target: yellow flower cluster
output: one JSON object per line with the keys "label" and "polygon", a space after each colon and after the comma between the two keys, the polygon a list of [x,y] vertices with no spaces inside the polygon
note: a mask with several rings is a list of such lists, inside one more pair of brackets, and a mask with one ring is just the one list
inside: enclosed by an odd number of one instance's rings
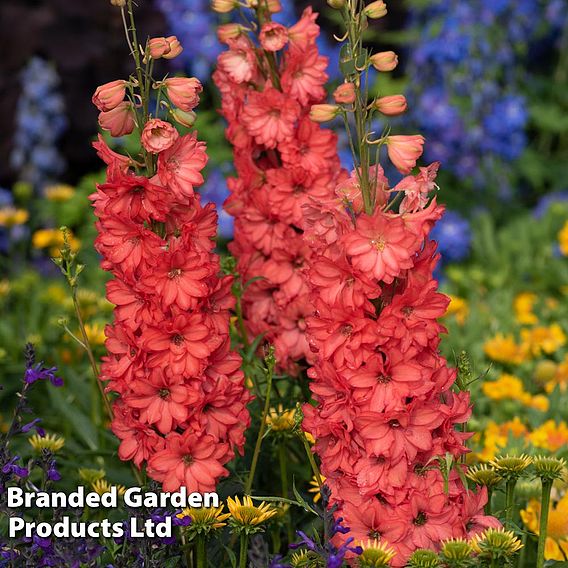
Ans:
{"label": "yellow flower cluster", "polygon": [[504,373],[495,381],[487,382],[483,383],[482,388],[483,393],[489,398],[493,400],[514,400],[519,402],[526,406],[546,412],[549,407],[549,401],[547,397],[543,395],[532,395],[525,390],[522,380],[514,375]]}
{"label": "yellow flower cluster", "polygon": [[527,360],[527,351],[525,346],[517,344],[512,334],[505,335],[498,332],[495,336],[485,342],[483,347],[486,355],[492,360],[506,364],[512,364],[517,365],[522,363]]}
{"label": "yellow flower cluster", "polygon": [[506,334],[498,333],[484,343],[484,352],[491,359],[500,363],[518,365],[542,354],[552,354],[565,345],[567,340],[566,335],[559,324],[554,323],[549,326],[539,326],[530,328],[522,328],[520,334],[521,338],[521,342],[517,343],[512,334]]}
{"label": "yellow flower cluster", "polygon": [[538,356],[542,354],[550,354],[554,353],[560,348],[566,344],[566,336],[559,324],[554,323],[549,326],[540,326],[521,330],[521,338],[522,342],[533,356]]}
{"label": "yellow flower cluster", "polygon": [[558,234],[559,246],[561,252],[564,256],[568,256],[568,220],[566,222]]}
{"label": "yellow flower cluster", "polygon": [[[64,242],[63,232],[58,229],[42,229],[35,231],[32,237],[32,244],[35,249],[40,249],[50,248],[50,254],[55,257],[59,255],[59,249],[63,246]],[[77,251],[80,246],[80,241],[69,232],[69,244],[72,251]]]}
{"label": "yellow flower cluster", "polygon": [[540,448],[552,453],[568,446],[568,424],[563,421],[557,423],[553,420],[549,420],[531,431],[517,416],[515,419],[499,424],[491,419],[483,432],[476,433],[472,438],[473,442],[482,446],[479,451],[471,455],[472,461],[486,462],[491,460],[506,448],[513,447],[519,449],[524,449],[531,445],[536,448]]}
{"label": "yellow flower cluster", "polygon": [[75,190],[72,186],[64,184],[58,184],[49,186],[45,190],[45,196],[49,201],[56,202],[65,202],[71,199],[75,194]]}
{"label": "yellow flower cluster", "polygon": [[519,417],[515,417],[514,419],[500,424],[490,420],[487,425],[483,433],[476,433],[473,438],[473,441],[480,442],[482,438],[483,445],[482,449],[473,456],[480,461],[489,461],[495,458],[502,450],[508,446],[510,440],[519,446],[524,447],[526,443],[526,436],[528,433],[528,429],[524,423],[522,423]]}
{"label": "yellow flower cluster", "polygon": [[[553,560],[564,561],[568,555],[568,494],[566,492],[556,504],[552,503],[550,506],[547,528],[547,535],[544,556],[546,560]],[[520,511],[522,520],[526,527],[533,533],[538,535],[540,530],[540,515],[541,503],[535,499],[530,499],[526,509]]]}
{"label": "yellow flower cluster", "polygon": [[29,212],[23,209],[17,209],[11,206],[7,206],[0,209],[0,226],[9,228],[17,225],[21,225],[27,222],[29,218]]}
{"label": "yellow flower cluster", "polygon": [[514,300],[513,306],[517,322],[524,325],[532,325],[538,323],[538,317],[533,313],[534,306],[537,300],[537,295],[529,292],[524,292],[517,295]]}
{"label": "yellow flower cluster", "polygon": [[563,421],[557,424],[554,420],[548,420],[529,434],[528,438],[533,446],[545,449],[550,451],[555,452],[564,447],[568,444],[568,425]]}
{"label": "yellow flower cluster", "polygon": [[467,301],[463,298],[458,296],[452,295],[448,295],[450,299],[450,303],[447,310],[445,315],[448,316],[455,315],[456,322],[460,325],[464,325],[465,322],[469,314],[469,307]]}

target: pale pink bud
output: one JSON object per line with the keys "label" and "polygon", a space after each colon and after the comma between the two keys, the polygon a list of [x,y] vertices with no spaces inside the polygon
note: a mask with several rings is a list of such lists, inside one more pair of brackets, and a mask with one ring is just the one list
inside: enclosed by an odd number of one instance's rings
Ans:
{"label": "pale pink bud", "polygon": [[171,102],[182,110],[188,112],[197,106],[199,102],[199,95],[203,89],[199,80],[194,78],[173,77],[175,78],[169,78],[164,81],[166,88],[167,94]]}
{"label": "pale pink bud", "polygon": [[266,4],[268,7],[268,9],[271,14],[278,13],[282,10],[280,0],[266,0]]}
{"label": "pale pink bud", "polygon": [[336,103],[341,104],[351,104],[355,102],[356,95],[355,91],[355,87],[353,83],[347,82],[337,87],[333,94],[334,99]]}
{"label": "pale pink bud", "polygon": [[170,50],[162,55],[166,59],[172,59],[178,56],[183,50],[183,48],[180,43],[176,36],[170,36],[165,39],[169,45]]}
{"label": "pale pink bud", "polygon": [[132,132],[135,126],[135,118],[132,103],[124,101],[117,105],[114,109],[108,111],[100,112],[98,120],[99,124],[102,129],[110,132],[111,136],[117,137],[129,134]]}
{"label": "pale pink bud", "polygon": [[394,166],[403,174],[408,174],[416,164],[417,159],[420,157],[423,151],[424,137],[420,135],[411,135],[409,136],[401,135],[395,136],[388,136],[386,140],[387,145],[388,155]]}
{"label": "pale pink bud", "polygon": [[218,13],[226,13],[231,12],[235,8],[237,4],[236,4],[235,0],[212,0],[212,10]]}
{"label": "pale pink bud", "polygon": [[386,72],[391,71],[397,66],[398,62],[398,56],[392,51],[386,51],[377,53],[370,57],[370,61],[374,68],[379,71]]}
{"label": "pale pink bud", "polygon": [[222,43],[226,43],[232,39],[236,39],[241,36],[241,35],[245,29],[242,25],[235,23],[230,23],[219,26],[217,33],[218,40]]}
{"label": "pale pink bud", "polygon": [[174,144],[179,137],[179,134],[173,125],[159,119],[150,119],[145,125],[141,135],[141,143],[146,150],[151,153],[158,153],[168,149]]}
{"label": "pale pink bud", "polygon": [[375,108],[380,112],[385,115],[390,116],[396,116],[401,114],[405,112],[407,108],[407,103],[406,98],[402,95],[393,95],[379,98],[375,101]]}
{"label": "pale pink bud", "polygon": [[332,120],[334,118],[338,115],[340,111],[340,107],[335,105],[327,104],[318,104],[316,105],[312,105],[310,112],[310,118],[312,121],[320,123]]}
{"label": "pale pink bud", "polygon": [[172,116],[175,121],[185,127],[190,128],[194,125],[197,117],[196,113],[192,111],[186,112],[178,108],[172,110],[171,113]]}
{"label": "pale pink bud", "polygon": [[93,104],[101,111],[109,111],[115,108],[124,100],[127,81],[123,80],[116,80],[97,87],[92,99]]}
{"label": "pale pink bud", "polygon": [[170,45],[166,38],[162,37],[158,37],[149,39],[147,49],[146,55],[154,59],[158,59],[162,57],[166,54],[171,50]]}
{"label": "pale pink bud", "polygon": [[262,47],[267,51],[275,52],[281,50],[288,42],[288,31],[286,27],[276,22],[271,22],[263,25],[259,38]]}
{"label": "pale pink bud", "polygon": [[365,7],[363,11],[368,18],[377,19],[383,17],[387,14],[387,8],[383,0],[376,0],[370,4]]}

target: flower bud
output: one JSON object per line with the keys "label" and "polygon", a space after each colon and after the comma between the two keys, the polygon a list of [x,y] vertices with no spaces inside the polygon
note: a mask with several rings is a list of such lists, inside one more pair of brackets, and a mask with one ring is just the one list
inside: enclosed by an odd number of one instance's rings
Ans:
{"label": "flower bud", "polygon": [[354,84],[349,82],[345,82],[336,88],[333,94],[334,99],[336,103],[341,104],[351,104],[355,102],[356,93]]}
{"label": "flower bud", "polygon": [[199,104],[199,95],[203,89],[199,80],[195,78],[174,77],[164,80],[168,97],[173,104],[185,112],[189,112]]}
{"label": "flower bud", "polygon": [[113,109],[109,111],[101,112],[98,119],[99,124],[102,129],[110,132],[111,136],[117,137],[129,134],[133,131],[135,124],[135,119],[132,105],[133,104],[127,101],[123,101]]}
{"label": "flower bud", "polygon": [[169,42],[163,37],[159,37],[155,38],[150,38],[148,42],[146,53],[146,57],[150,57],[153,59],[158,59],[164,56],[164,54],[168,53],[170,50]]}
{"label": "flower bud", "polygon": [[93,104],[97,107],[99,111],[109,111],[115,108],[124,100],[127,81],[123,80],[117,80],[102,85],[97,88],[92,98]]}
{"label": "flower bud", "polygon": [[121,8],[125,7],[127,3],[126,0],[110,0],[111,5]]}
{"label": "flower bud", "polygon": [[217,37],[221,43],[227,43],[228,40],[233,39],[237,39],[242,34],[245,29],[242,25],[235,23],[230,23],[219,26],[217,32]]}
{"label": "flower bud", "polygon": [[397,66],[398,62],[398,56],[392,51],[386,51],[377,53],[370,57],[370,61],[373,66],[376,70],[384,72],[391,71]]}
{"label": "flower bud", "polygon": [[193,126],[197,118],[196,113],[192,111],[186,112],[178,108],[171,111],[171,115],[175,121],[185,127],[190,128]]}
{"label": "flower bud", "polygon": [[375,100],[374,105],[378,111],[387,116],[397,116],[405,112],[407,108],[407,103],[406,98],[402,95],[393,95],[379,98]]}
{"label": "flower bud", "polygon": [[327,4],[332,8],[335,9],[343,9],[346,3],[346,0],[327,0]]}
{"label": "flower bud", "polygon": [[366,6],[363,10],[363,13],[369,18],[373,19],[377,19],[383,17],[387,14],[387,8],[385,3],[381,0],[377,0]]}
{"label": "flower bud", "polygon": [[336,105],[324,104],[318,104],[316,105],[312,105],[310,112],[310,118],[312,121],[320,123],[332,120],[334,118],[338,115],[340,111],[340,107]]}
{"label": "flower bud", "polygon": [[178,56],[183,50],[183,48],[180,43],[176,36],[169,36],[166,40],[169,45],[169,51],[162,56],[166,59],[172,59]]}
{"label": "flower bud", "polygon": [[236,6],[235,0],[212,0],[212,5],[211,3],[212,10],[218,13],[228,13],[232,11]]}
{"label": "flower bud", "polygon": [[416,164],[417,160],[423,152],[424,137],[420,135],[412,135],[410,136],[400,135],[388,136],[386,141],[389,158],[395,167],[403,174],[408,174]]}

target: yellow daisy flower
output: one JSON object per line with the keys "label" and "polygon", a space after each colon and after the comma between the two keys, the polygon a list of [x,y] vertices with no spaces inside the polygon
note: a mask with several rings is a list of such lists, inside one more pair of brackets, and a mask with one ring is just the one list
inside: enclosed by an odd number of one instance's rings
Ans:
{"label": "yellow daisy flower", "polygon": [[37,451],[40,452],[44,449],[54,452],[58,451],[63,447],[65,443],[65,439],[61,437],[54,434],[47,434],[42,437],[37,434],[35,434],[28,439],[28,441],[33,448]]}
{"label": "yellow daisy flower", "polygon": [[227,505],[234,523],[243,527],[255,527],[264,523],[273,517],[277,514],[277,510],[264,502],[257,506],[253,502],[250,496],[244,495],[242,504],[238,496],[234,498],[229,497],[227,500]]}

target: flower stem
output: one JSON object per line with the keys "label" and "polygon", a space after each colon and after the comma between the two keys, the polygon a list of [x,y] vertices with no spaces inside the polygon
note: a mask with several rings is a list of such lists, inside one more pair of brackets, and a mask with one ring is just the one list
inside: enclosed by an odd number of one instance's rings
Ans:
{"label": "flower stem", "polygon": [[505,518],[507,527],[510,528],[513,520],[514,508],[514,496],[517,479],[509,479],[506,484],[506,505]]}
{"label": "flower stem", "polygon": [[274,364],[267,364],[267,387],[264,407],[259,428],[259,430],[256,442],[249,475],[244,490],[245,495],[250,494],[259,457],[263,438],[266,427],[266,418],[268,414],[270,405],[270,400],[274,368]]}
{"label": "flower stem", "polygon": [[549,510],[550,504],[550,498],[553,480],[548,480],[542,479],[541,508],[539,526],[539,535],[537,553],[536,568],[543,568],[544,564],[544,554],[547,535]]}
{"label": "flower stem", "polygon": [[490,516],[492,515],[492,506],[491,502],[492,500],[493,490],[488,488],[487,491],[487,502],[484,508],[485,515]]}
{"label": "flower stem", "polygon": [[[279,448],[278,447],[281,480],[281,493],[284,498],[288,498],[288,481],[287,462],[286,443],[284,439],[280,441]],[[293,541],[294,535],[291,523],[290,514],[287,512],[286,518],[286,522],[288,541],[289,543]]]}
{"label": "flower stem", "polygon": [[207,554],[205,544],[205,538],[202,534],[197,537],[196,548],[196,560],[197,568],[207,568]]}
{"label": "flower stem", "polygon": [[246,568],[247,557],[248,545],[248,536],[243,530],[240,537],[240,551],[239,568]]}

